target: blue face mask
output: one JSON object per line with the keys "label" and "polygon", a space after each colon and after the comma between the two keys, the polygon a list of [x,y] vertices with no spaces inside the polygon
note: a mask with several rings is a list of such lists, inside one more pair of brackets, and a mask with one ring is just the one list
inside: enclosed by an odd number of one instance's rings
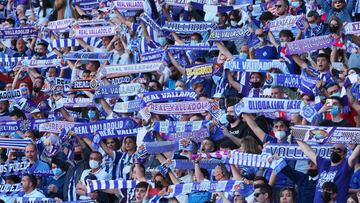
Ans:
{"label": "blue face mask", "polygon": [[88,113],[88,117],[91,121],[92,120],[96,117],[96,112],[92,110],[89,110]]}
{"label": "blue face mask", "polygon": [[341,93],[339,92],[337,92],[333,94],[332,93],[331,97],[341,97]]}
{"label": "blue face mask", "polygon": [[299,2],[297,1],[295,2],[291,2],[291,6],[295,8],[298,8],[299,6]]}
{"label": "blue face mask", "polygon": [[166,43],[166,38],[164,37],[159,37],[158,36],[157,41],[161,46],[164,46]]}
{"label": "blue face mask", "polygon": [[241,51],[239,55],[240,59],[247,59],[248,55],[247,53],[242,52]]}
{"label": "blue face mask", "polygon": [[56,168],[52,169],[52,171],[55,176],[59,176],[62,172],[63,171],[59,168]]}
{"label": "blue face mask", "polygon": [[339,114],[339,110],[338,106],[334,106],[336,105],[332,106],[330,113],[332,115],[338,115]]}

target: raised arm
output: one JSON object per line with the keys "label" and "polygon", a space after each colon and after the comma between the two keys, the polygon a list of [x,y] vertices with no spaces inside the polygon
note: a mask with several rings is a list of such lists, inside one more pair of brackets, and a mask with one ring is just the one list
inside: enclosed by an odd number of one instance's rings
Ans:
{"label": "raised arm", "polygon": [[276,40],[272,32],[270,31],[268,31],[268,36],[271,43],[274,47],[278,47],[279,45]]}
{"label": "raised arm", "polygon": [[172,63],[178,70],[182,75],[186,75],[185,67],[184,69],[173,56],[169,51],[168,54],[168,55]]}
{"label": "raised arm", "polygon": [[228,80],[228,82],[230,85],[232,87],[238,91],[239,92],[241,92],[242,88],[242,85],[238,82],[234,80],[232,74],[230,70],[224,70],[226,71],[226,75]]}
{"label": "raised arm", "polygon": [[351,168],[354,167],[359,157],[360,153],[360,145],[357,145],[348,159],[348,163]]}
{"label": "raised arm", "polygon": [[91,52],[94,52],[94,48],[86,43],[83,39],[79,38],[75,39],[79,42],[80,46],[87,50]]}
{"label": "raised arm", "polygon": [[263,142],[264,142],[264,139],[266,134],[257,124],[251,117],[251,115],[247,114],[243,114],[243,117],[250,128],[259,139]]}
{"label": "raised arm", "polygon": [[315,153],[311,147],[309,145],[302,141],[296,140],[297,143],[306,156],[314,163],[316,164],[316,157],[317,157]]}
{"label": "raised arm", "polygon": [[216,44],[220,52],[221,53],[225,55],[228,60],[234,59],[233,58],[233,56],[230,51],[226,48],[224,44],[219,42],[216,42]]}
{"label": "raised arm", "polygon": [[298,64],[301,68],[305,69],[308,68],[308,65],[301,59],[299,55],[292,55],[292,57],[296,64]]}

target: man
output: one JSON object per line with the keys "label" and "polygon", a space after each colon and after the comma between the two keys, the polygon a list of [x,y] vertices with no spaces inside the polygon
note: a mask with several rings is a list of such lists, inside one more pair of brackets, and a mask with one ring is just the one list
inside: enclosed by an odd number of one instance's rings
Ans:
{"label": "man", "polygon": [[147,192],[149,185],[147,182],[140,182],[136,185],[135,189],[135,193],[133,199],[133,201],[138,202],[142,202],[144,201],[146,197],[145,196]]}
{"label": "man", "polygon": [[275,5],[276,11],[276,15],[277,15],[281,18],[287,16],[289,13],[289,1],[285,0],[278,0]]}
{"label": "man", "polygon": [[78,199],[75,190],[76,183],[80,180],[82,173],[86,168],[89,168],[88,163],[88,159],[90,152],[88,148],[84,145],[78,145],[74,147],[74,165],[68,170],[64,183],[64,201],[75,201]]}
{"label": "man", "polygon": [[258,185],[260,186],[256,186],[254,192],[254,198],[257,203],[271,203],[272,190],[270,186],[268,185]]}
{"label": "man", "polygon": [[319,36],[326,34],[328,29],[327,25],[321,22],[321,19],[319,14],[315,11],[310,11],[307,15],[307,21],[309,25],[310,26],[306,29],[305,34],[306,38],[312,37]]}
{"label": "man", "polygon": [[271,90],[271,97],[275,99],[284,99],[284,91],[282,87],[278,86],[274,87],[272,87]]}
{"label": "man", "polygon": [[[319,110],[318,114],[320,115],[316,116],[316,120],[315,123],[319,123],[320,126],[326,126],[333,127],[331,126],[348,127],[353,127],[353,125],[346,120],[341,117],[341,113],[343,108],[343,106],[341,102],[341,98],[340,97],[332,96],[331,98],[327,100],[326,104]],[[320,122],[318,121],[320,120],[323,113],[327,112],[330,111],[331,119],[332,120],[324,120]]]}
{"label": "man", "polygon": [[101,153],[97,151],[93,151],[90,155],[90,158],[89,163],[90,169],[86,169],[82,172],[81,177],[79,183],[76,188],[77,188],[77,194],[81,195],[80,198],[81,199],[89,199],[88,197],[84,196],[84,193],[86,189],[86,186],[85,188],[83,187],[87,184],[86,182],[87,176],[91,175],[95,175],[98,181],[99,180],[106,180],[110,179],[110,175],[107,173],[105,171],[101,166],[102,161],[102,157]]}
{"label": "man", "polygon": [[324,202],[325,203],[334,203],[337,201],[335,201],[337,194],[337,188],[334,182],[325,182],[322,187],[322,199]]}
{"label": "man", "polygon": [[317,181],[319,177],[317,169],[316,164],[309,160],[308,165],[307,174],[302,173],[294,169],[287,165],[281,171],[281,173],[288,177],[290,179],[296,184],[298,189],[297,202],[306,202],[310,203],[313,202],[314,198],[314,194],[316,186]]}
{"label": "man", "polygon": [[38,152],[37,147],[35,144],[31,143],[27,145],[25,149],[25,155],[27,159],[30,163],[30,168],[28,169],[32,172],[41,171],[49,171],[50,169],[49,165],[46,163],[38,159]]}
{"label": "man", "polygon": [[25,194],[24,193],[23,197],[40,198],[45,198],[45,195],[40,192],[36,189],[37,185],[37,180],[35,176],[31,174],[24,174],[22,178],[21,185],[22,183],[22,190]]}
{"label": "man", "polygon": [[346,197],[348,193],[349,185],[352,175],[354,171],[354,166],[360,154],[360,145],[356,146],[351,155],[346,159],[347,150],[343,144],[335,144],[333,148],[331,156],[331,160],[325,159],[321,157],[316,155],[312,148],[307,144],[302,141],[297,140],[298,144],[304,153],[312,162],[316,163],[318,169],[319,175],[319,179],[316,187],[314,201],[315,202],[319,203],[323,202],[321,198],[322,187],[325,182],[334,182],[339,190],[338,194],[336,198],[336,202],[346,202]]}

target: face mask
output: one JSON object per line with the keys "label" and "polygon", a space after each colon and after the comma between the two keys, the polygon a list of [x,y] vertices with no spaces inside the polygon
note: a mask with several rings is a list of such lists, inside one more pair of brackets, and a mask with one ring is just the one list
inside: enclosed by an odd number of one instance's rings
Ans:
{"label": "face mask", "polygon": [[151,87],[149,87],[148,90],[150,92],[157,91],[155,88]]}
{"label": "face mask", "polygon": [[283,47],[287,46],[286,45],[286,42],[280,42],[280,46]]}
{"label": "face mask", "polygon": [[308,25],[311,26],[309,27],[313,29],[316,28],[318,25],[316,23],[312,23]]}
{"label": "face mask", "polygon": [[74,156],[74,160],[77,161],[81,161],[82,159],[82,154],[80,153],[75,153]]}
{"label": "face mask", "polygon": [[241,52],[239,55],[240,59],[247,59],[248,55],[247,53]]}
{"label": "face mask", "polygon": [[318,175],[318,171],[315,169],[309,169],[307,172],[307,174],[311,177],[316,177]]}
{"label": "face mask", "polygon": [[256,88],[260,88],[261,86],[261,82],[254,82],[256,83],[251,83],[252,85],[252,87]]}
{"label": "face mask", "polygon": [[215,23],[219,23],[220,21],[219,17],[217,16],[215,16],[213,20]]}
{"label": "face mask", "polygon": [[331,157],[331,162],[335,163],[335,164],[341,161],[341,157],[338,153],[334,152],[333,151],[331,155],[330,159]]}
{"label": "face mask", "polygon": [[179,21],[183,21],[183,17],[181,17],[180,16]]}
{"label": "face mask", "polygon": [[330,26],[329,29],[330,33],[332,33],[333,34],[338,32],[339,28],[339,26]]}
{"label": "face mask", "polygon": [[321,196],[324,202],[329,202],[331,199],[331,193],[326,192],[322,192]]}
{"label": "face mask", "polygon": [[332,93],[331,97],[341,97],[341,93],[339,92],[337,92],[333,94]]}
{"label": "face mask", "polygon": [[226,118],[229,123],[233,123],[236,122],[237,118],[235,116],[231,115],[227,115]]}
{"label": "face mask", "polygon": [[276,131],[278,132],[274,132],[275,137],[279,140],[281,140],[286,137],[286,132],[284,131]]}
{"label": "face mask", "polygon": [[184,90],[180,87],[176,87],[175,90]]}
{"label": "face mask", "polygon": [[258,37],[258,38],[261,43],[264,42],[264,38],[262,37]]}
{"label": "face mask", "polygon": [[42,88],[40,87],[33,87],[33,91],[37,93],[40,92]]}
{"label": "face mask", "polygon": [[197,41],[193,40],[191,40],[190,43],[190,45],[197,45],[199,43]]}
{"label": "face mask", "polygon": [[330,113],[332,115],[338,115],[339,113],[339,108],[338,107],[334,105],[335,106],[332,106]]}
{"label": "face mask", "polygon": [[96,118],[96,112],[92,110],[89,110],[88,113],[88,117],[90,120],[94,120],[92,119]]}
{"label": "face mask", "polygon": [[299,2],[291,2],[291,6],[295,8],[298,8],[299,6]]}
{"label": "face mask", "polygon": [[164,37],[158,37],[157,42],[162,46],[164,46],[166,43],[166,38]]}
{"label": "face mask", "polygon": [[236,27],[237,26],[237,22],[233,20],[231,20],[230,23],[232,27]]}
{"label": "face mask", "polygon": [[94,160],[90,160],[89,163],[89,165],[91,169],[95,169],[99,167],[99,162]]}
{"label": "face mask", "polygon": [[54,168],[56,169],[52,169],[52,171],[55,176],[59,176],[62,172],[63,171],[59,168]]}

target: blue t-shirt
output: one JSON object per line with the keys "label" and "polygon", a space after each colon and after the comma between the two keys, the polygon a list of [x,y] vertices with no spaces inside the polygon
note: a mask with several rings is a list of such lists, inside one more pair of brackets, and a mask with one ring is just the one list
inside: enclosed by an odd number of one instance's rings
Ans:
{"label": "blue t-shirt", "polygon": [[319,178],[318,182],[316,186],[314,201],[314,202],[318,203],[322,203],[323,202],[321,196],[321,188],[324,182],[333,182],[336,184],[337,188],[336,202],[346,202],[346,198],[348,194],[348,191],[350,182],[352,175],[354,172],[354,168],[351,168],[348,164],[348,159],[344,159],[339,165],[335,166],[331,166],[331,162],[329,159],[325,159],[321,157],[317,156],[316,160],[319,173]]}
{"label": "blue t-shirt", "polygon": [[360,170],[356,170],[356,171],[353,175],[351,179],[350,186],[350,188],[355,189],[360,189]]}
{"label": "blue t-shirt", "polygon": [[260,47],[255,49],[255,59],[278,59],[277,51],[275,47],[271,45],[267,45],[265,46],[260,48]]}

